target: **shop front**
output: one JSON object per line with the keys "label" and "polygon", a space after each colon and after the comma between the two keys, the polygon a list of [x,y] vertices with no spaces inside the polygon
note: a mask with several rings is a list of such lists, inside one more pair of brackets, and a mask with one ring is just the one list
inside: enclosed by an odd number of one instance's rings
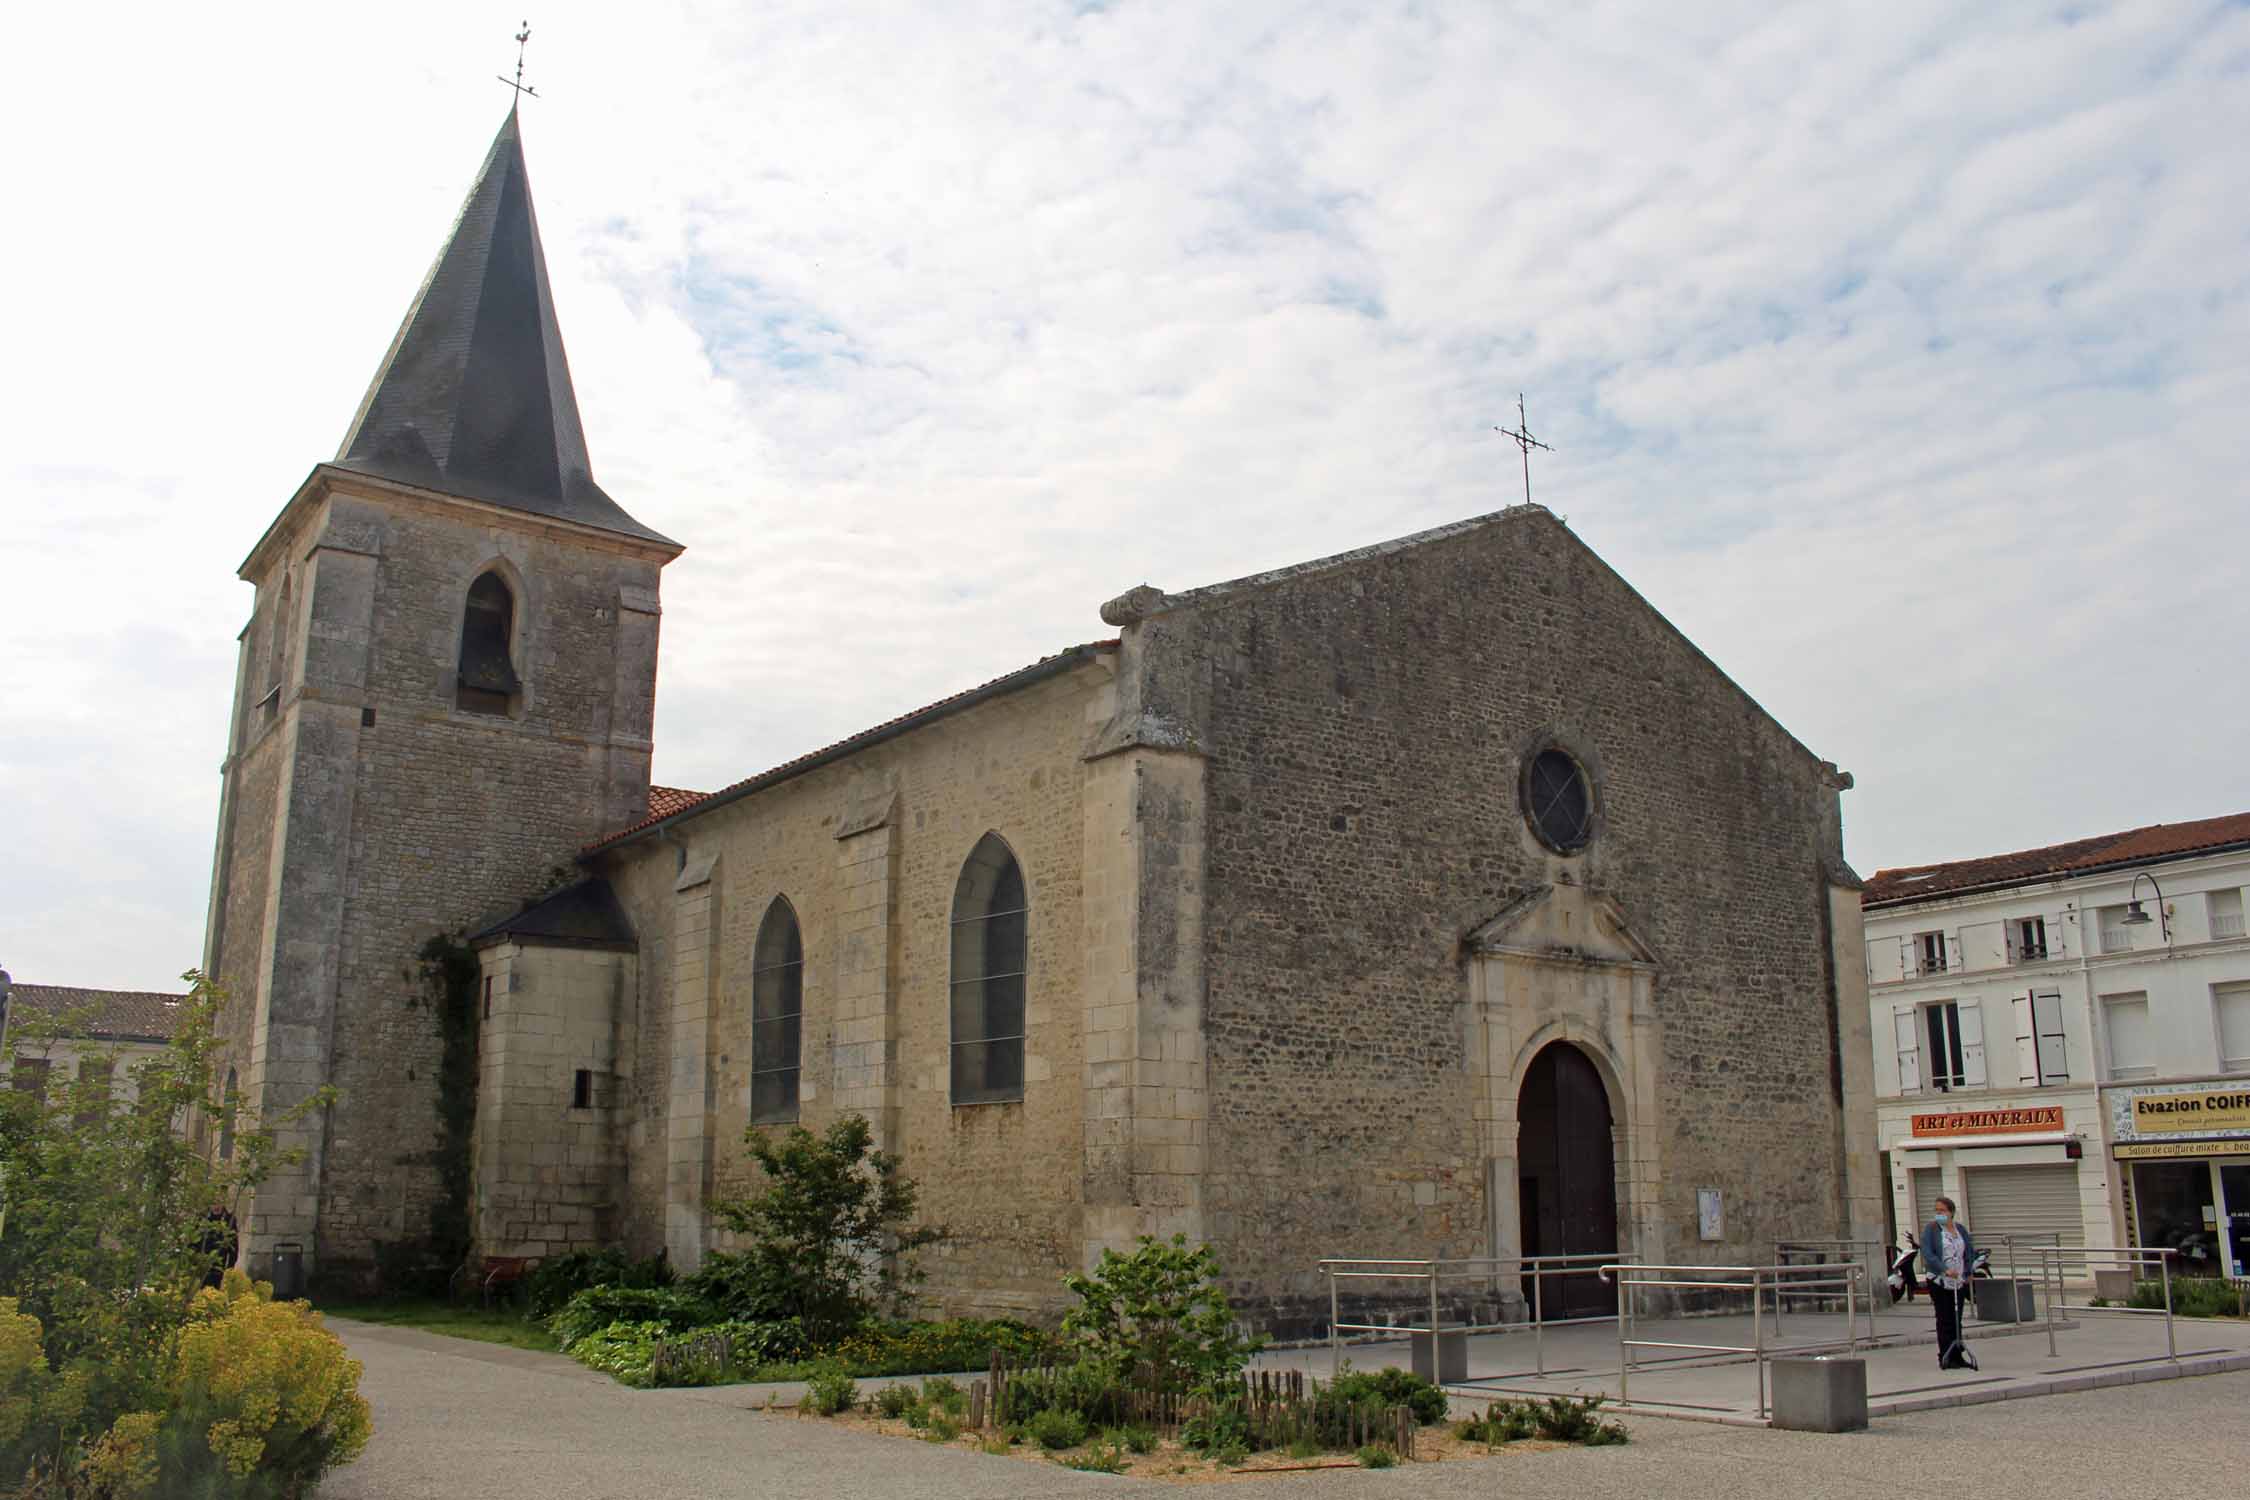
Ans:
{"label": "shop front", "polygon": [[1902,1236],[1927,1223],[1940,1192],[1953,1199],[1981,1244],[1999,1251],[2018,1249],[2032,1256],[2041,1245],[2084,1246],[2090,1205],[2098,1221],[2107,1197],[2101,1160],[2085,1160],[2081,1137],[2093,1133],[2093,1098],[2089,1090],[2075,1122],[2062,1102],[2000,1108],[1903,1111],[1880,1122],[1892,1179],[1893,1221]]}
{"label": "shop front", "polygon": [[2108,1089],[2112,1129],[2111,1157],[2116,1161],[2131,1244],[2176,1251],[2175,1269],[2184,1275],[2250,1277],[2250,1089],[2236,1083]]}

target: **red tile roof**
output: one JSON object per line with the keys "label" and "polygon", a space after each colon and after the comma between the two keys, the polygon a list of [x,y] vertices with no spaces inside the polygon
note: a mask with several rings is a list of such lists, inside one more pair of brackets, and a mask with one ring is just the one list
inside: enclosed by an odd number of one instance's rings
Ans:
{"label": "red tile roof", "polygon": [[1930,865],[1879,870],[1863,888],[1863,906],[1881,906],[1970,891],[2040,882],[2122,865],[2170,859],[2250,843],[2250,812],[2175,824],[2161,824],[2019,852]]}
{"label": "red tile roof", "polygon": [[657,820],[674,815],[706,797],[709,793],[669,787],[650,785],[648,802],[648,819]]}
{"label": "red tile roof", "polygon": [[183,995],[152,992],[114,991],[74,987],[16,983],[11,988],[9,1011],[10,1029],[26,1016],[35,1015],[65,1022],[65,1034],[110,1039],[168,1040],[175,1034]]}
{"label": "red tile roof", "polygon": [[1073,665],[1118,648],[1120,639],[1110,638],[1067,648],[1009,673],[866,729],[849,737],[711,793],[696,793],[670,788],[651,787],[649,817],[587,845],[582,853],[591,854],[689,811],[717,806],[770,786],[988,698],[1024,687]]}

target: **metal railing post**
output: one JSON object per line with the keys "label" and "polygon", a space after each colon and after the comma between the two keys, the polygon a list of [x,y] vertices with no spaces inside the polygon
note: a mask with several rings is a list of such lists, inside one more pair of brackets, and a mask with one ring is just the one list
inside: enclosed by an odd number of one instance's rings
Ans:
{"label": "metal railing post", "polygon": [[1762,1301],[1758,1291],[1762,1272],[1752,1270],[1753,1312],[1753,1361],[1756,1368],[1757,1384],[1757,1414],[1760,1419],[1766,1418],[1766,1391],[1763,1334]]}
{"label": "metal railing post", "polygon": [[1442,1366],[1439,1354],[1439,1280],[1440,1262],[1434,1259],[1428,1263],[1430,1324],[1429,1332],[1430,1367],[1432,1383],[1437,1384],[1442,1371]]}
{"label": "metal railing post", "polygon": [[1544,1376],[1543,1347],[1543,1267],[1536,1258],[1532,1258],[1531,1265],[1534,1290],[1533,1301],[1535,1345],[1535,1373]]}
{"label": "metal railing post", "polygon": [[2167,1358],[2176,1364],[2178,1360],[2176,1346],[2172,1291],[2169,1269],[2171,1252],[2168,1248],[2161,1251],[2158,1256],[2163,1287],[2166,1334],[2167,1338]]}
{"label": "metal railing post", "polygon": [[1855,1294],[1859,1275],[1859,1268],[1854,1266],[1847,1269],[1845,1289],[1846,1293],[1846,1327],[1849,1356],[1856,1358],[1858,1345],[1857,1307]]}
{"label": "metal railing post", "polygon": [[1331,1378],[1332,1382],[1340,1377],[1341,1352],[1340,1331],[1337,1325],[1340,1320],[1339,1295],[1340,1278],[1332,1270],[1329,1274],[1331,1293],[1331,1317],[1330,1334],[1331,1356]]}
{"label": "metal railing post", "polygon": [[[1629,1402],[1629,1376],[1631,1367],[1632,1349],[1629,1317],[1621,1316],[1619,1321],[1620,1385],[1619,1395],[1620,1405]],[[1633,1284],[1620,1268],[1618,1282],[1622,1309],[1630,1307],[1630,1288]]]}
{"label": "metal railing post", "polygon": [[[2056,1316],[2060,1283],[2060,1250],[2051,1253],[2043,1247],[2040,1252],[2042,1268],[2042,1289],[2047,1295],[2048,1303],[2047,1329],[2050,1359],[2057,1355],[2056,1330]],[[2052,1275],[2047,1274],[2052,1267]]]}

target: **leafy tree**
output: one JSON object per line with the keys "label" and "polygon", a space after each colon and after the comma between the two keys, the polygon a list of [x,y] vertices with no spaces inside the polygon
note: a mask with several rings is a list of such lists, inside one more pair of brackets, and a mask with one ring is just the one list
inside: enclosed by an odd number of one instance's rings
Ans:
{"label": "leafy tree", "polygon": [[1063,1319],[1063,1328],[1122,1379],[1137,1379],[1162,1392],[1214,1391],[1237,1377],[1263,1341],[1240,1331],[1221,1285],[1215,1253],[1207,1246],[1189,1249],[1185,1236],[1175,1234],[1169,1243],[1144,1235],[1129,1255],[1106,1249],[1093,1273],[1065,1276],[1065,1286],[1081,1300]]}
{"label": "leafy tree", "polygon": [[757,1127],[745,1131],[745,1144],[764,1174],[761,1188],[752,1194],[713,1201],[711,1212],[731,1229],[753,1240],[736,1268],[736,1276],[758,1283],[765,1316],[798,1317],[816,1344],[847,1332],[881,1307],[901,1305],[921,1278],[912,1261],[915,1252],[945,1237],[942,1228],[908,1227],[916,1213],[918,1189],[900,1170],[901,1158],[874,1148],[871,1126],[863,1116],[849,1115],[834,1121],[821,1136],[795,1125],[775,1142]]}
{"label": "leafy tree", "polygon": [[[183,1333],[215,1257],[205,1246],[214,1205],[238,1213],[246,1193],[302,1153],[284,1147],[282,1133],[331,1098],[325,1090],[276,1119],[238,1118],[242,1102],[215,1082],[220,1048],[214,1025],[226,997],[199,972],[189,971],[176,1034],[160,1054],[134,1068],[139,1098],[129,1107],[94,1081],[116,1057],[79,1043],[79,1055],[95,1064],[49,1097],[11,1090],[0,1094],[0,1299],[6,1299],[16,1355],[0,1359],[0,1382],[13,1378],[32,1403],[10,1408],[0,1427],[23,1417],[4,1460],[63,1482],[103,1452],[116,1459],[120,1440],[109,1431],[121,1417],[166,1409]],[[8,1028],[18,1050],[32,1051],[85,1027],[79,1017],[17,1017]],[[213,1161],[182,1127],[231,1121],[231,1154]]]}

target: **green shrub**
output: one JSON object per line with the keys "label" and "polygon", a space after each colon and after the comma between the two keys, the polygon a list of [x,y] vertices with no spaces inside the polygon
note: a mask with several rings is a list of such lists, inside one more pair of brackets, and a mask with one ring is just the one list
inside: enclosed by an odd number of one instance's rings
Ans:
{"label": "green shrub", "polygon": [[1058,1455],[1056,1461],[1065,1467],[1080,1471],[1119,1474],[1125,1472],[1129,1459],[1124,1449],[1116,1443],[1107,1440],[1093,1444],[1083,1454]]}
{"label": "green shrub", "polygon": [[779,1321],[795,1316],[798,1307],[786,1279],[786,1264],[776,1258],[745,1252],[711,1251],[698,1269],[681,1280],[680,1287],[724,1309],[730,1317],[753,1321]]}
{"label": "green shrub", "polygon": [[988,1368],[995,1351],[1019,1366],[1052,1357],[1057,1347],[1050,1335],[1011,1319],[955,1319],[938,1322],[866,1322],[853,1332],[830,1341],[823,1352],[861,1376],[979,1371]]}
{"label": "green shrub", "polygon": [[952,1416],[941,1410],[933,1410],[928,1413],[925,1440],[936,1443],[951,1442],[960,1435],[961,1427]]}
{"label": "green shrub", "polygon": [[[2175,1313],[2182,1316],[2211,1317],[2237,1317],[2242,1315],[2243,1297],[2235,1283],[2217,1278],[2176,1276],[2171,1280],[2172,1305]],[[2164,1305],[2164,1289],[2161,1280],[2136,1281],[2127,1307],[2160,1310]]]}
{"label": "green shrub", "polygon": [[1246,1443],[1237,1441],[1229,1443],[1207,1452],[1205,1456],[1218,1465],[1231,1468],[1238,1467],[1247,1462],[1250,1451]]}
{"label": "green shrub", "polygon": [[636,1261],[629,1259],[620,1248],[575,1251],[548,1257],[533,1268],[523,1282],[527,1313],[534,1318],[548,1318],[560,1310],[577,1292],[596,1286],[615,1286],[640,1289],[670,1286],[674,1275],[662,1255]]}
{"label": "green shrub", "polygon": [[1489,1406],[1484,1415],[1455,1424],[1455,1434],[1464,1440],[1495,1446],[1536,1436],[1591,1447],[1626,1443],[1630,1437],[1623,1425],[1598,1417],[1603,1397],[1577,1399],[1557,1397],[1544,1400],[1498,1401]]}
{"label": "green shrub", "polygon": [[919,1408],[920,1403],[912,1388],[904,1385],[891,1385],[880,1390],[875,1398],[874,1405],[878,1413],[885,1418],[898,1419]]}
{"label": "green shrub", "polygon": [[707,1301],[681,1289],[597,1286],[574,1293],[562,1309],[550,1319],[550,1326],[566,1353],[580,1339],[617,1323],[654,1324],[675,1332],[716,1325],[723,1320],[719,1309]]}
{"label": "green shrub", "polygon": [[1136,1455],[1147,1455],[1153,1451],[1157,1443],[1157,1434],[1150,1428],[1139,1423],[1110,1429],[1103,1434],[1105,1440],[1120,1443]]}
{"label": "green shrub", "polygon": [[806,1401],[819,1415],[833,1415],[853,1409],[857,1399],[857,1384],[841,1369],[830,1366],[815,1374],[808,1383]]}
{"label": "green shrub", "polygon": [[1387,1469],[1395,1466],[1399,1460],[1395,1450],[1385,1444],[1378,1443],[1361,1446],[1355,1456],[1361,1467],[1371,1469]]}
{"label": "green shrub", "polygon": [[572,1339],[567,1351],[573,1359],[587,1367],[610,1375],[620,1383],[645,1389],[653,1384],[657,1345],[671,1332],[664,1324],[651,1322],[631,1323],[620,1321]]}
{"label": "green shrub", "polygon": [[1319,1455],[1323,1450],[1319,1442],[1309,1435],[1300,1435],[1289,1443],[1286,1450],[1290,1458],[1298,1460],[1308,1460]]}
{"label": "green shrub", "polygon": [[967,1394],[952,1380],[943,1376],[934,1376],[922,1381],[921,1391],[922,1397],[947,1414],[957,1416],[966,1412],[968,1404]]}
{"label": "green shrub", "polygon": [[1471,1419],[1457,1424],[1455,1434],[1465,1440],[1496,1446],[1532,1437],[1539,1430],[1532,1403],[1502,1400],[1492,1404],[1483,1417]]}
{"label": "green shrub", "polygon": [[1033,1415],[1024,1425],[1029,1437],[1043,1448],[1052,1451],[1077,1447],[1088,1439],[1087,1421],[1075,1411],[1052,1406]]}
{"label": "green shrub", "polygon": [[931,1410],[927,1405],[917,1402],[907,1407],[903,1414],[906,1424],[911,1430],[922,1431],[928,1425]]}
{"label": "green shrub", "polygon": [[1238,1377],[1263,1340],[1242,1333],[1220,1284],[1217,1258],[1208,1245],[1189,1250],[1184,1234],[1167,1243],[1144,1235],[1129,1255],[1106,1249],[1093,1273],[1066,1275],[1063,1283],[1080,1301],[1064,1318],[1062,1330],[1117,1377],[1128,1378],[1143,1388],[1169,1393],[1212,1391]]}
{"label": "green shrub", "polygon": [[1209,1458],[1216,1458],[1219,1453],[1236,1448],[1247,1450],[1248,1424],[1239,1399],[1215,1400],[1181,1425],[1180,1440],[1184,1446]]}
{"label": "green shrub", "polygon": [[916,1185],[899,1171],[900,1157],[875,1148],[872,1128],[863,1116],[837,1118],[820,1137],[801,1126],[792,1127],[775,1142],[754,1126],[743,1136],[763,1186],[748,1197],[714,1199],[709,1210],[728,1228],[753,1240],[727,1273],[746,1295],[767,1300],[758,1305],[759,1314],[796,1316],[817,1342],[827,1342],[857,1327],[883,1305],[900,1306],[919,1278],[913,1264],[914,1252],[944,1237],[942,1229],[910,1226],[919,1197]]}
{"label": "green shrub", "polygon": [[1093,1425],[1111,1425],[1125,1418],[1128,1393],[1109,1363],[1089,1356],[1067,1366],[1011,1376],[1005,1384],[1003,1412],[1009,1420],[1024,1420],[1046,1410],[1070,1411]]}
{"label": "green shrub", "polygon": [[1409,1407],[1419,1425],[1431,1425],[1444,1421],[1448,1413],[1448,1399],[1442,1389],[1421,1377],[1395,1367],[1388,1367],[1377,1372],[1345,1372],[1327,1388],[1339,1400],[1355,1406]]}

